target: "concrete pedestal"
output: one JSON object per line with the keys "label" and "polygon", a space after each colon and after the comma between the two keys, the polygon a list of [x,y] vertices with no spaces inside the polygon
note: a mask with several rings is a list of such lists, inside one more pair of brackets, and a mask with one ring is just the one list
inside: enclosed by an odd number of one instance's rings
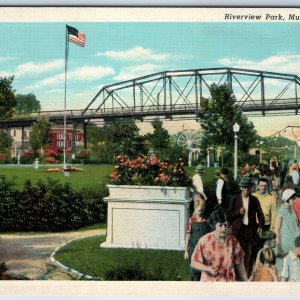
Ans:
{"label": "concrete pedestal", "polygon": [[188,188],[178,187],[138,186],[122,186],[108,185],[110,196],[104,199],[108,204],[108,212],[107,235],[106,242],[101,244],[101,247],[120,248],[146,248],[159,249],[184,250],[185,244],[186,229],[188,218],[188,208],[191,200]]}

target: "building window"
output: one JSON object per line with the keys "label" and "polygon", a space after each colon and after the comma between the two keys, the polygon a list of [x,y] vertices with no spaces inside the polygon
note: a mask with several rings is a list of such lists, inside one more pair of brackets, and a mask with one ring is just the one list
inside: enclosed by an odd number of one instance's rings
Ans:
{"label": "building window", "polygon": [[57,147],[62,148],[64,147],[64,142],[62,141],[57,141]]}
{"label": "building window", "polygon": [[64,138],[64,134],[62,133],[58,133],[57,135],[57,139],[59,139],[63,140]]}
{"label": "building window", "polygon": [[16,130],[13,131],[13,136],[16,137]]}

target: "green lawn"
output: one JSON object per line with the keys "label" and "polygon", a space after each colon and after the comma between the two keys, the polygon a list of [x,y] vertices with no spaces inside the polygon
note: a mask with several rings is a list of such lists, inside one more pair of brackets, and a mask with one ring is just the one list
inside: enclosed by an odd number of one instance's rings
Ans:
{"label": "green lawn", "polygon": [[116,249],[100,248],[100,244],[106,240],[104,236],[93,237],[75,241],[68,244],[59,250],[55,257],[61,263],[78,271],[83,274],[107,280],[136,280],[190,280],[189,269],[189,263],[183,259],[184,251],[140,249]]}
{"label": "green lawn", "polygon": [[52,166],[42,166],[37,170],[32,167],[26,166],[17,166],[9,167],[4,165],[0,165],[0,175],[5,175],[8,179],[12,180],[16,183],[17,187],[21,188],[26,180],[31,180],[34,184],[39,180],[45,180],[48,178],[50,178],[58,180],[62,183],[70,182],[72,186],[75,190],[79,190],[84,187],[91,188],[107,182],[108,180],[107,176],[109,175],[113,168],[112,166],[82,166],[83,172],[71,172],[69,176],[64,176],[62,172],[54,172],[50,173],[45,171]]}
{"label": "green lawn", "polygon": [[[62,183],[70,182],[74,189],[79,190],[84,187],[91,188],[99,185],[108,182],[108,176],[111,172],[113,170],[113,166],[80,166],[85,171],[81,172],[70,172],[71,176],[65,176],[60,172],[46,172],[47,169],[52,167],[50,166],[42,166],[37,170],[32,167],[34,166],[12,166],[0,165],[0,175],[5,175],[9,179],[14,181],[19,188],[21,188],[26,180],[31,180],[34,184],[39,180],[45,180],[48,178],[50,178],[58,180]],[[203,178],[204,184],[212,179],[216,168],[207,168]],[[187,167],[187,172],[191,177],[195,172],[195,167]]]}

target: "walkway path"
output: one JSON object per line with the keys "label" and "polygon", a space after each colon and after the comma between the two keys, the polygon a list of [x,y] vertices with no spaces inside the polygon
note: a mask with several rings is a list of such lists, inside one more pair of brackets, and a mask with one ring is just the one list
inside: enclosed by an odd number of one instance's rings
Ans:
{"label": "walkway path", "polygon": [[91,229],[93,230],[79,231],[75,231],[59,233],[25,233],[1,234],[0,247],[0,262],[4,261],[8,267],[7,274],[20,275],[28,277],[29,279],[50,280],[67,280],[74,279],[74,275],[56,266],[50,259],[50,254],[63,244],[71,240],[98,235],[104,235],[106,231],[103,229]]}

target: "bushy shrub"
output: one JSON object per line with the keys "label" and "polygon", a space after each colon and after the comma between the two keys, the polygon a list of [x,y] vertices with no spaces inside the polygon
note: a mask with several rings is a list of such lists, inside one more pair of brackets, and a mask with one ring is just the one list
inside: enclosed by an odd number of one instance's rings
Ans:
{"label": "bushy shrub", "polygon": [[8,154],[1,154],[0,152],[0,164],[15,164],[17,163],[17,159],[18,158],[12,157]]}
{"label": "bushy shrub", "polygon": [[0,163],[5,163],[6,155],[2,153],[0,153]]}
{"label": "bushy shrub", "polygon": [[0,176],[0,218],[1,230],[12,230],[16,229],[16,220],[18,217],[18,213],[17,204],[20,198],[20,193],[16,188],[15,183],[12,181],[7,180],[5,176]]}
{"label": "bushy shrub", "polygon": [[86,214],[86,224],[91,224],[95,223],[95,219],[96,220],[101,223],[105,223],[107,220],[106,221],[107,213],[107,205],[104,205],[103,198],[108,196],[109,194],[108,188],[103,184],[97,189],[88,189],[86,188],[81,190],[80,193],[84,201]]}
{"label": "bushy shrub", "polygon": [[36,157],[38,157],[38,155],[32,150],[28,150],[23,152],[22,152],[20,156],[20,163],[23,164],[29,164],[33,163]]}
{"label": "bushy shrub", "polygon": [[27,231],[31,230],[44,231],[59,231],[77,229],[84,226],[104,221],[106,217],[106,205],[104,204],[103,197],[107,196],[108,192],[104,186],[95,191],[87,189],[80,191],[74,191],[68,183],[62,184],[55,180],[49,178],[46,182],[40,180],[35,186],[30,181],[26,181],[22,190],[20,191],[16,188],[13,182],[8,181],[5,177],[1,176],[0,179],[0,230],[5,231],[14,230]]}

